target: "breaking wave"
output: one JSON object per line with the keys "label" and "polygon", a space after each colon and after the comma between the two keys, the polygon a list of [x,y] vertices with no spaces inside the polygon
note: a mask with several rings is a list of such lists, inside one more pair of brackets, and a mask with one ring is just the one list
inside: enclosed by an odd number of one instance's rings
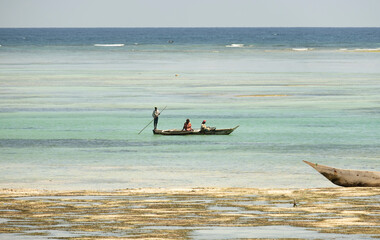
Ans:
{"label": "breaking wave", "polygon": [[244,44],[229,44],[231,45],[226,45],[226,47],[237,48],[245,47],[244,46]]}
{"label": "breaking wave", "polygon": [[292,51],[309,51],[313,50],[313,48],[292,48]]}
{"label": "breaking wave", "polygon": [[94,44],[94,46],[99,47],[122,47],[126,44]]}
{"label": "breaking wave", "polygon": [[372,48],[374,49],[368,48],[362,48],[364,49],[359,48],[357,49],[352,50],[350,51],[359,52],[380,52],[380,48]]}

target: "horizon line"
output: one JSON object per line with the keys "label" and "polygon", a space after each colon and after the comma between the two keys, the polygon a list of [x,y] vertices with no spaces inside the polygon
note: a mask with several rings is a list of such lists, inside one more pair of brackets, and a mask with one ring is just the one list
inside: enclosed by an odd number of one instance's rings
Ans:
{"label": "horizon line", "polygon": [[380,28],[380,26],[376,27],[372,26],[373,27],[365,26],[358,27],[356,26],[348,26],[344,27],[340,26],[328,26],[330,27],[322,26],[279,26],[265,27],[261,26],[241,27],[237,26],[231,27],[213,27],[209,26],[205,27],[179,27],[181,26],[171,27],[164,26],[156,27],[148,27],[150,26],[142,27],[113,27],[109,26],[105,27],[106,26],[98,27],[56,27],[52,26],[46,27],[41,27],[35,26],[37,27],[0,27],[0,29],[97,29],[112,28],[116,28],[120,29],[125,28],[142,28],[140,29],[153,28],[157,29],[164,28],[190,28],[188,29],[195,28]]}

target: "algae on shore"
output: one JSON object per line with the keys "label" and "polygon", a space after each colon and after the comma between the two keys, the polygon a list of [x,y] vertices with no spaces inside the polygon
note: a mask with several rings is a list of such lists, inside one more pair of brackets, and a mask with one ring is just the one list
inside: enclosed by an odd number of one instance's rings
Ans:
{"label": "algae on shore", "polygon": [[59,239],[144,239],[148,238],[161,239],[190,239],[195,232],[201,229],[216,227],[233,228],[275,226],[284,226],[308,229],[315,234],[357,234],[368,237],[380,237],[380,188],[336,188],[314,189],[258,189],[236,188],[197,188],[193,189],[172,190],[168,189],[131,189],[108,192],[86,191],[68,192],[0,189],[0,234],[22,234],[26,236],[35,236],[37,240],[50,238]]}

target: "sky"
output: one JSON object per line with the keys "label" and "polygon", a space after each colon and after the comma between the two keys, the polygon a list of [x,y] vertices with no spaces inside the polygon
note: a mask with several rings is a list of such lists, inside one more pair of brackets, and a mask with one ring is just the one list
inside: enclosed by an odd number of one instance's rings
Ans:
{"label": "sky", "polygon": [[186,0],[60,0],[0,0],[0,28],[27,27],[380,27],[380,0]]}

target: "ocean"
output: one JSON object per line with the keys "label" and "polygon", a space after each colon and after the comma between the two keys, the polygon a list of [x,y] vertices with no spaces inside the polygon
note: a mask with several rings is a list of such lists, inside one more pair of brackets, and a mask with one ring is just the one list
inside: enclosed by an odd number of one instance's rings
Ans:
{"label": "ocean", "polygon": [[[0,188],[27,188],[65,190],[108,190],[134,188],[248,187],[257,188],[310,188],[335,186],[301,160],[343,168],[380,171],[380,28],[128,28],[46,29],[0,29]],[[199,128],[203,119],[208,125],[218,128],[240,127],[229,136],[161,136],[152,134],[153,124],[138,134],[152,119],[151,113],[156,105],[161,110],[166,106],[159,119],[158,129],[181,129],[186,119],[190,119],[194,128]]]}

